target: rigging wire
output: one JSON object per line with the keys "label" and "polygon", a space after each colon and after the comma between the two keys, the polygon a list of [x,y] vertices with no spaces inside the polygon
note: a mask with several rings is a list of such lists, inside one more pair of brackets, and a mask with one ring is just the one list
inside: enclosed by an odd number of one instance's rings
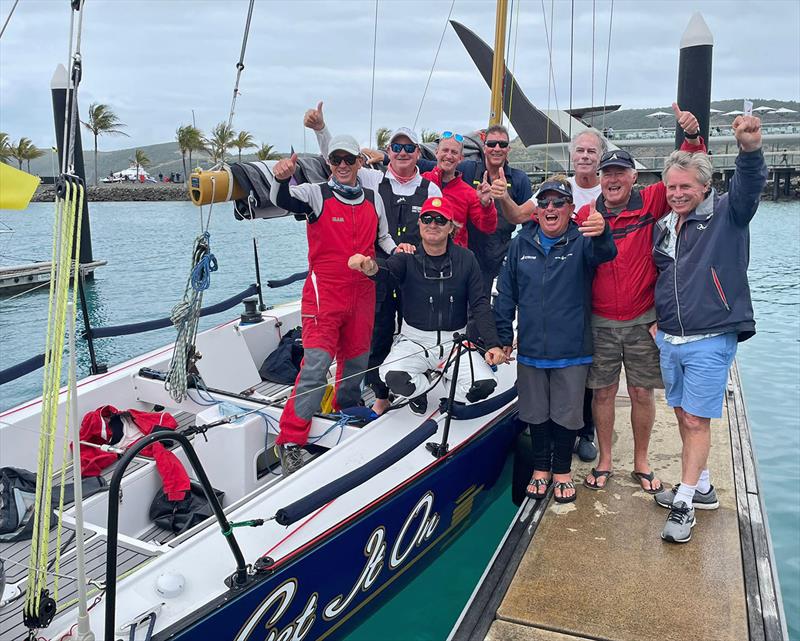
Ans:
{"label": "rigging wire", "polygon": [[611,0],[608,37],[607,54],[604,91],[603,105],[602,126],[603,130],[605,130],[605,125],[607,98],[607,94],[609,71],[610,61],[611,41],[613,20],[614,0]]}
{"label": "rigging wire", "polygon": [[[508,22],[505,40],[505,49],[503,53],[503,77],[501,81],[501,103],[500,124],[503,125],[506,118],[505,109],[506,97],[511,95],[506,91],[510,92],[511,88],[506,86],[507,64],[511,50],[511,38],[513,23],[514,0],[511,0],[509,12],[513,18]],[[510,125],[510,115],[508,121]]]}
{"label": "rigging wire", "polygon": [[596,0],[592,0],[592,39],[591,62],[591,102],[590,106],[592,110],[590,113],[591,115],[591,125],[594,126],[594,94],[595,72],[595,30],[596,8]]}
{"label": "rigging wire", "polygon": [[0,38],[2,38],[3,33],[4,33],[9,22],[20,0],[15,0],[14,4],[11,9],[3,25],[2,29],[0,29]]}
{"label": "rigging wire", "polygon": [[[574,48],[574,19],[575,5],[574,0],[571,0],[571,14],[570,37],[570,70],[569,93],[569,109],[571,113],[573,106],[573,70]],[[570,114],[568,129],[568,136],[571,142],[572,138],[572,114]],[[571,166],[571,154],[567,152],[567,173],[569,173]]]}
{"label": "rigging wire", "polygon": [[[244,32],[239,60],[236,65],[237,71],[228,121],[227,129],[231,130],[234,115],[236,102],[239,91],[239,86],[241,75],[244,69],[244,61],[254,5],[255,0],[250,0]],[[224,153],[223,160],[224,162]]]}
{"label": "rigging wire", "polygon": [[430,83],[443,42],[454,6],[456,0],[452,0],[451,5],[442,32],[433,62],[430,70],[419,106],[411,129],[415,129],[425,100]]}
{"label": "rigging wire", "polygon": [[[510,124],[511,120],[513,101],[513,92],[515,81],[515,75],[516,58],[518,42],[519,15],[520,11],[521,1],[516,4],[516,21],[514,35],[514,45],[511,69],[511,86],[509,96],[509,103],[508,118]],[[512,14],[512,22],[515,20]]]}
{"label": "rigging wire", "polygon": [[[376,70],[377,42],[378,8],[378,0],[375,0],[375,14],[374,21],[373,44],[372,75],[371,83],[370,106],[369,132],[368,147],[372,146],[373,127],[374,105],[375,84]],[[304,133],[306,128],[304,126]]]}

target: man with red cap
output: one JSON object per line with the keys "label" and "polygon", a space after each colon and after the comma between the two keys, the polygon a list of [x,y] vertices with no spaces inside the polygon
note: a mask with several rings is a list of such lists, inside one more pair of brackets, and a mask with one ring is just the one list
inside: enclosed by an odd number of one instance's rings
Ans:
{"label": "man with red cap", "polygon": [[[349,258],[350,267],[371,277],[391,275],[397,282],[403,296],[404,322],[401,332],[378,373],[394,393],[409,399],[410,410],[418,415],[427,412],[427,393],[432,388],[425,372],[444,368],[453,347],[453,333],[465,333],[469,310],[477,325],[487,348],[484,362],[476,351],[469,350],[461,356],[471,362],[460,364],[455,395],[456,402],[476,402],[488,397],[496,388],[496,380],[490,366],[505,362],[506,357],[500,345],[488,296],[482,283],[481,271],[473,252],[455,244],[451,237],[455,230],[451,208],[444,197],[434,197],[426,200],[421,209],[418,223],[421,242],[415,254],[397,253],[382,260],[358,253]],[[445,381],[452,378],[451,363],[443,373]]]}

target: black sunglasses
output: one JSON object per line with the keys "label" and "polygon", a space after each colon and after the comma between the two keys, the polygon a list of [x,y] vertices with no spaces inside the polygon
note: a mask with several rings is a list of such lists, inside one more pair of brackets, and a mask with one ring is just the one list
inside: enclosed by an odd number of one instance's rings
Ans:
{"label": "black sunglasses", "polygon": [[411,154],[417,149],[417,145],[410,143],[405,144],[399,143],[391,143],[390,148],[395,153],[399,153],[404,150],[407,153]]}
{"label": "black sunglasses", "polygon": [[419,219],[423,224],[428,225],[434,223],[439,226],[445,226],[449,221],[444,215],[440,214],[433,215],[429,213],[425,213],[420,215]]}
{"label": "black sunglasses", "polygon": [[501,140],[492,140],[490,141],[486,141],[485,144],[488,147],[493,148],[498,146],[502,149],[506,148],[510,145],[509,141]]}
{"label": "black sunglasses", "polygon": [[553,198],[549,199],[537,199],[538,206],[542,209],[547,209],[550,204],[552,204],[554,208],[558,209],[562,207],[571,201],[565,198]]}
{"label": "black sunglasses", "polygon": [[343,160],[347,165],[352,166],[356,163],[357,157],[352,155],[333,155],[329,156],[329,161],[332,166],[336,167],[340,165]]}

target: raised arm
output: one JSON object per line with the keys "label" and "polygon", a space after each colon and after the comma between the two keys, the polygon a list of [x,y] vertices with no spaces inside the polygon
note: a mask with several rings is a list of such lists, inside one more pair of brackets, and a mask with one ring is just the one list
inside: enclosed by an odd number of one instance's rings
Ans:
{"label": "raised arm", "polygon": [[591,241],[585,244],[584,259],[587,264],[594,267],[600,264],[614,259],[617,254],[617,249],[609,226],[601,214],[597,211],[594,203],[590,203],[590,212],[578,230]]}
{"label": "raised arm", "polygon": [[480,186],[469,195],[467,214],[467,218],[481,233],[490,234],[494,233],[497,227],[497,210],[490,195],[490,187],[487,181],[486,172],[484,172],[484,179]]}
{"label": "raised arm", "polygon": [[761,194],[766,183],[768,171],[762,152],[762,136],[760,119],[754,116],[738,116],[732,124],[733,130],[739,146],[740,152],[736,159],[736,169],[730,183],[728,199],[732,219],[738,225],[743,227],[748,225],[756,213],[760,200]]}
{"label": "raised arm", "polygon": [[491,182],[491,196],[499,206],[498,209],[509,223],[516,225],[527,223],[533,213],[533,204],[529,202],[532,194],[529,182],[521,198],[522,204],[517,204],[508,192],[509,183],[501,166],[498,178]]}
{"label": "raised arm", "polygon": [[281,159],[274,166],[272,170],[274,179],[271,184],[270,198],[276,205],[293,213],[307,215],[320,212],[314,209],[312,201],[311,185],[306,184],[291,186],[289,182],[296,169],[297,154],[293,154],[290,158]]}

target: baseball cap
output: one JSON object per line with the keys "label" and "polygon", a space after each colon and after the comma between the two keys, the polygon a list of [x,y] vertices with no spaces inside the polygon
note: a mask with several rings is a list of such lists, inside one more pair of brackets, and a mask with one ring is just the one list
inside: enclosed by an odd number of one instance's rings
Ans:
{"label": "baseball cap", "polygon": [[536,198],[541,194],[551,191],[558,193],[569,198],[571,202],[573,195],[571,186],[568,182],[565,183],[555,180],[543,182],[539,187],[535,195]]}
{"label": "baseball cap", "polygon": [[601,158],[599,165],[599,170],[612,166],[615,166],[627,168],[635,168],[635,162],[631,155],[626,151],[619,149],[607,151]]}
{"label": "baseball cap", "polygon": [[449,205],[449,202],[442,197],[435,196],[427,199],[423,204],[421,208],[420,213],[432,212],[441,214],[449,220],[453,221],[453,215]]}
{"label": "baseball cap", "polygon": [[328,150],[329,155],[336,151],[344,151],[355,156],[360,156],[360,148],[355,138],[349,135],[343,135],[334,136],[329,143]]}
{"label": "baseball cap", "polygon": [[410,141],[414,144],[419,145],[419,139],[415,131],[409,128],[405,127],[400,127],[392,132],[389,142],[391,144],[396,138],[400,136],[404,136],[408,137]]}

